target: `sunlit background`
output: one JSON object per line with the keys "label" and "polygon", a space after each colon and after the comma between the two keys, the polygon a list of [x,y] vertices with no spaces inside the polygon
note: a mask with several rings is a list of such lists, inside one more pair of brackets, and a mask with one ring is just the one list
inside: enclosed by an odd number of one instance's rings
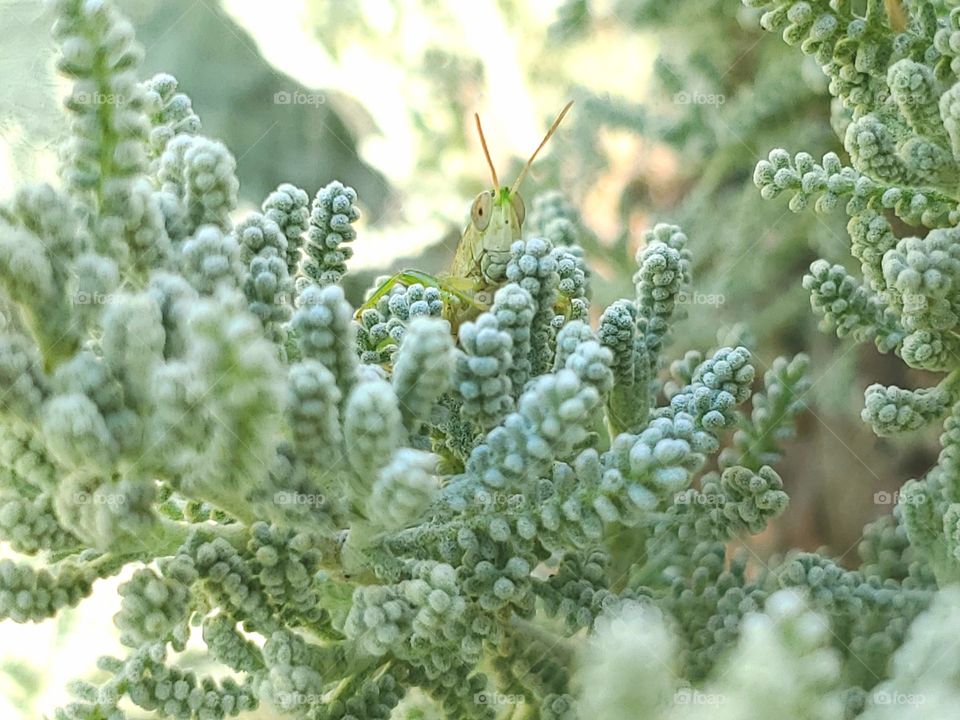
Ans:
{"label": "sunlit background", "polygon": [[[756,16],[733,0],[359,0],[348,2],[293,0],[123,0],[145,50],[144,77],[162,71],[175,75],[203,121],[205,133],[223,140],[238,159],[243,210],[254,208],[280,182],[292,182],[312,193],[334,178],[356,188],[363,212],[347,289],[354,303],[377,276],[404,265],[435,272],[449,262],[472,197],[491,182],[472,121],[479,112],[500,178],[512,179],[561,107],[572,98],[575,107],[523,186],[527,204],[544,189],[560,189],[580,211],[591,234],[582,240],[594,269],[595,307],[632,293],[633,258],[643,230],[662,220],[684,226],[695,258],[694,292],[717,301],[688,306],[689,320],[674,332],[673,355],[735,341],[749,342],[762,370],[779,354],[806,351],[812,356],[814,382],[799,432],[779,467],[791,495],[791,508],[756,550],[763,558],[791,545],[811,549],[825,544],[851,563],[864,522],[891,509],[873,502],[873,493],[923,472],[933,459],[932,444],[915,438],[910,447],[876,439],[857,419],[867,377],[911,387],[918,382],[899,366],[816,330],[799,277],[818,254],[847,263],[846,235],[841,220],[791,214],[782,203],[763,203],[750,179],[754,163],[776,144],[817,154],[838,149],[820,70],[757,28]],[[67,87],[53,72],[49,20],[38,0],[0,0],[0,199],[25,180],[57,180],[56,140],[65,128],[57,107]],[[92,659],[120,648],[110,618],[120,604],[114,588],[124,577],[98,582],[94,596],[60,618],[33,627],[0,622],[0,718],[37,718],[66,702],[66,681],[92,671]]]}

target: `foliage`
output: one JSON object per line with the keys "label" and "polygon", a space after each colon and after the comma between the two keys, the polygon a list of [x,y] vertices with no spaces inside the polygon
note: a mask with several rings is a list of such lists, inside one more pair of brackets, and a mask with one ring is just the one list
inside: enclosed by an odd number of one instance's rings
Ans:
{"label": "foliage", "polygon": [[[816,262],[806,282],[817,308],[842,331],[945,378],[930,389],[871,386],[863,416],[881,433],[908,432],[946,417],[941,460],[928,474],[903,486],[896,512],[865,529],[860,566],[850,570],[824,553],[792,552],[770,563],[733,551],[780,516],[790,499],[774,466],[810,391],[806,356],[777,359],[759,382],[750,349],[737,345],[674,353],[670,343],[683,326],[681,299],[694,282],[695,253],[681,227],[660,223],[642,237],[631,294],[603,308],[596,331],[589,323],[590,284],[575,211],[555,193],[535,203],[489,309],[453,331],[440,315],[444,294],[422,286],[400,287],[357,320],[342,288],[363,196],[333,180],[314,194],[284,183],[255,211],[238,220],[235,162],[226,145],[200,135],[200,120],[170,75],[139,81],[140,51],[129,24],[109,2],[56,1],[59,70],[72,81],[60,187],[28,185],[0,207],[0,276],[6,325],[0,335],[0,382],[7,388],[0,426],[0,533],[22,559],[0,561],[0,616],[7,622],[40,622],[82,602],[98,580],[130,568],[115,619],[126,655],[99,659],[100,677],[74,682],[75,701],[56,711],[59,720],[119,720],[140,709],[159,717],[219,719],[259,708],[298,718],[704,718],[885,718],[890,698],[928,698],[945,718],[958,700],[952,630],[956,622],[960,498],[954,497],[960,410],[954,366],[960,265],[954,256],[949,38],[931,3],[910,3],[896,32],[874,2],[861,19],[843,3],[773,2],[763,20],[818,57],[849,112],[851,167],[775,150],[755,171],[764,196],[791,193],[797,212],[815,195],[821,212],[846,200],[853,255],[863,264],[863,283],[830,263]],[[191,669],[184,650],[198,639],[218,672]],[[887,212],[931,230],[897,239]],[[906,83],[924,102],[904,101]]]}

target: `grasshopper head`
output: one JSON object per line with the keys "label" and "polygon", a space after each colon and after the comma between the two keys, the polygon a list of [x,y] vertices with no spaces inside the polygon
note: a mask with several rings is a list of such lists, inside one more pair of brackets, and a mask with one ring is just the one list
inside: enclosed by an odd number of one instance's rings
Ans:
{"label": "grasshopper head", "polygon": [[481,192],[475,199],[471,207],[471,223],[469,236],[477,245],[478,257],[483,277],[495,281],[503,280],[512,244],[521,237],[521,230],[525,215],[525,206],[519,191],[519,187],[535,158],[556,130],[572,103],[565,106],[523,168],[512,186],[501,186],[485,140],[479,116],[475,115],[478,132],[493,180],[493,189]]}
{"label": "grasshopper head", "polygon": [[471,208],[471,222],[478,231],[485,232],[492,226],[495,230],[498,226],[509,225],[519,231],[522,225],[525,215],[525,206],[522,198],[518,191],[513,191],[510,187],[503,186],[496,190],[485,190],[476,197]]}
{"label": "grasshopper head", "polygon": [[517,229],[517,238],[525,216],[525,206],[518,189],[538,154],[556,131],[560,123],[572,105],[572,100],[561,111],[540,143],[522,169],[512,186],[501,186],[487,146],[479,116],[475,114],[477,128],[481,143],[491,174],[494,189],[481,192],[475,199],[471,209],[471,221],[476,230],[484,233],[491,226],[495,228],[504,224],[508,224]]}
{"label": "grasshopper head", "polygon": [[479,261],[482,274],[487,279],[498,282],[505,277],[506,267],[510,257],[510,250],[513,243],[521,237],[521,229],[525,213],[525,209],[521,196],[507,187],[500,187],[497,191],[485,190],[476,197],[471,208],[471,225],[474,232],[472,236],[479,239]]}

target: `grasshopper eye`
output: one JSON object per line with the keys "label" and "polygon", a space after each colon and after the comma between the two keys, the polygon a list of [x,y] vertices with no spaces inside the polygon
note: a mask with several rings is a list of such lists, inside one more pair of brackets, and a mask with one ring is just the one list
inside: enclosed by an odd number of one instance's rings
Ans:
{"label": "grasshopper eye", "polygon": [[513,192],[510,197],[510,201],[519,225],[523,224],[525,217],[525,207],[523,199],[518,192]]}
{"label": "grasshopper eye", "polygon": [[488,191],[483,191],[476,198],[471,209],[471,217],[473,225],[479,230],[484,230],[488,227],[492,213],[492,194]]}

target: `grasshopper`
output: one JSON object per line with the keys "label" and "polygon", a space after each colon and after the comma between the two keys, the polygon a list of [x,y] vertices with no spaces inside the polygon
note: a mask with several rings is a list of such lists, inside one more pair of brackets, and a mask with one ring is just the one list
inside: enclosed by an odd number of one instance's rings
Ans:
{"label": "grasshopper", "polygon": [[573,102],[571,101],[562,110],[511,186],[501,186],[485,138],[479,116],[475,114],[476,126],[493,183],[493,190],[484,190],[477,195],[471,206],[470,220],[463,232],[449,271],[435,276],[413,269],[402,270],[384,281],[357,311],[357,320],[365,310],[373,307],[398,284],[409,285],[417,283],[440,289],[444,302],[443,317],[448,320],[455,332],[461,322],[489,308],[491,304],[494,291],[504,284],[512,244],[521,237],[521,230],[525,215],[525,207],[519,188],[536,157],[556,131]]}

